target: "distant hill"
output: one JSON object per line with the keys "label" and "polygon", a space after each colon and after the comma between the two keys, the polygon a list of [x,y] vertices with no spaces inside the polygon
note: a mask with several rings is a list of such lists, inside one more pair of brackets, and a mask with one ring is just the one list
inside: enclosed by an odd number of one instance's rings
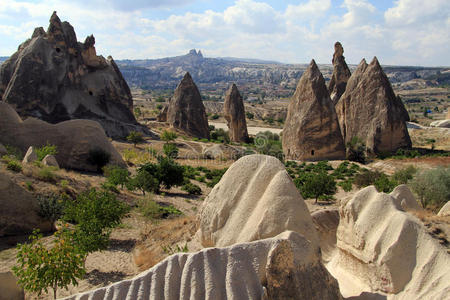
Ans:
{"label": "distant hill", "polygon": [[0,56],[0,64],[1,64],[9,58],[10,57],[4,56]]}

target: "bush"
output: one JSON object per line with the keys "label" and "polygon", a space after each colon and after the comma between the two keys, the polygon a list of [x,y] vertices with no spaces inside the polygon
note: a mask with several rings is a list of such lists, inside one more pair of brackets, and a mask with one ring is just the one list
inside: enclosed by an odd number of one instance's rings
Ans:
{"label": "bush", "polygon": [[47,167],[43,167],[38,169],[35,175],[36,178],[42,181],[49,182],[56,182],[57,178],[56,174],[53,172],[58,168],[54,167],[48,166]]}
{"label": "bush", "polygon": [[438,209],[444,205],[448,201],[450,201],[450,169],[448,166],[447,168],[439,167],[439,168],[428,170],[423,170],[416,174],[409,184],[412,189],[418,196],[421,203],[424,208],[431,206],[434,206],[434,208]]}
{"label": "bush", "polygon": [[97,172],[101,173],[104,166],[106,166],[109,162],[111,157],[110,153],[107,152],[101,148],[97,147],[92,149],[88,152],[88,157],[87,162],[92,165],[97,167]]}
{"label": "bush", "polygon": [[171,143],[167,143],[163,145],[163,151],[165,155],[169,158],[170,158],[174,159],[178,157],[179,150],[177,146],[175,144]]}
{"label": "bush", "polygon": [[213,114],[211,117],[212,120],[217,120],[219,117],[219,115],[217,114]]}
{"label": "bush", "polygon": [[344,180],[346,181],[342,181],[337,184],[338,186],[342,187],[342,189],[346,192],[350,192],[352,189],[352,182],[353,184],[352,180]]}
{"label": "bush", "polygon": [[64,205],[64,201],[58,196],[53,194],[46,196],[38,196],[38,204],[39,206],[38,215],[43,218],[49,221],[53,224],[56,221],[63,215]]}
{"label": "bush", "polygon": [[181,187],[182,190],[187,192],[192,195],[201,195],[202,193],[202,191],[200,187],[196,185],[191,183],[188,183]]}
{"label": "bush", "polygon": [[412,179],[417,170],[414,166],[411,165],[407,167],[397,171],[393,174],[392,179],[399,183],[400,184],[405,184],[410,180]]}
{"label": "bush", "polygon": [[7,151],[7,155],[10,156],[14,157],[16,160],[21,161],[23,160],[24,156],[23,152],[18,148],[10,145],[4,145]]}
{"label": "bush", "polygon": [[134,177],[129,180],[127,184],[127,188],[130,190],[134,190],[138,189],[142,191],[143,195],[145,195],[145,192],[155,192],[155,193],[159,192],[159,182],[157,178],[149,172],[144,169],[140,169]]}
{"label": "bush", "polygon": [[161,110],[163,107],[163,105],[161,104],[157,104],[156,107],[156,109]]}
{"label": "bush", "polygon": [[86,254],[78,246],[74,241],[72,234],[66,230],[60,230],[55,235],[53,246],[49,249],[40,241],[42,234],[35,230],[29,238],[31,243],[18,244],[17,261],[17,265],[12,268],[13,272],[18,279],[18,283],[26,290],[32,292],[37,292],[40,296],[43,291],[47,292],[49,287],[53,289],[53,297],[56,299],[58,289],[63,288],[67,289],[70,284],[77,285],[77,280],[83,278],[86,271],[84,265]]}
{"label": "bush", "polygon": [[383,192],[387,193],[392,191],[398,184],[395,180],[391,180],[387,175],[378,171],[372,171],[366,169],[355,176],[354,182],[357,186],[359,188],[365,187],[370,185],[374,185],[379,192]]}
{"label": "bush", "polygon": [[175,132],[167,130],[164,130],[161,134],[161,139],[166,142],[169,142],[175,140],[177,138],[177,134]]}
{"label": "bush", "polygon": [[246,117],[249,119],[254,119],[254,114],[250,112],[246,112]]}
{"label": "bush", "polygon": [[334,195],[336,191],[336,183],[333,177],[324,172],[318,173],[312,173],[304,179],[303,183],[300,187],[300,192],[304,198],[315,198],[315,203],[317,203],[318,198],[321,196],[330,195]]}
{"label": "bush", "polygon": [[283,162],[284,156],[280,139],[279,135],[276,134],[269,131],[265,131],[267,132],[262,132],[258,133],[254,139],[254,145],[257,152],[261,154],[270,155],[276,157]]}
{"label": "bush", "polygon": [[211,132],[210,137],[212,141],[216,141],[221,143],[228,144],[230,143],[230,140],[228,132],[223,129],[219,128]]}
{"label": "bush", "polygon": [[347,155],[347,159],[351,161],[357,161],[355,162],[365,163],[366,159],[365,153],[366,149],[364,142],[356,136],[351,139],[351,141],[347,143],[346,148]]}
{"label": "bush", "polygon": [[169,206],[162,206],[157,203],[149,197],[145,197],[140,199],[139,198],[137,205],[138,209],[144,217],[151,219],[167,218],[171,215],[180,215],[183,213],[171,205]]}
{"label": "bush", "polygon": [[7,165],[6,167],[7,169],[17,173],[22,171],[22,164],[18,161],[14,159],[12,159],[7,161]]}
{"label": "bush", "polygon": [[58,153],[56,145],[52,145],[47,142],[46,146],[38,147],[35,150],[37,155],[38,161],[42,161],[45,157],[47,155],[55,155]]}
{"label": "bush", "polygon": [[105,166],[103,170],[106,177],[108,183],[114,185],[114,186],[121,185],[122,188],[129,180],[129,174],[127,169],[117,166]]}
{"label": "bush", "polygon": [[133,144],[135,148],[138,143],[143,143],[144,141],[143,134],[141,132],[131,131],[129,135],[127,136],[127,140]]}
{"label": "bush", "polygon": [[67,201],[64,210],[64,220],[75,223],[76,227],[74,233],[74,239],[78,244],[82,250],[88,253],[104,249],[108,246],[111,229],[119,224],[121,219],[128,210],[128,206],[116,198],[112,193],[105,191],[97,191],[95,188],[81,193],[74,201]]}

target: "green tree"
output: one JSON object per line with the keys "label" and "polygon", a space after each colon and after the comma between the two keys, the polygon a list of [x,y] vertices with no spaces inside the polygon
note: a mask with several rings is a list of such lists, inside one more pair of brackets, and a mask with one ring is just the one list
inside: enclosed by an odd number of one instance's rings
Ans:
{"label": "green tree", "polygon": [[447,168],[439,167],[439,168],[428,170],[423,170],[417,173],[413,179],[409,183],[409,185],[412,189],[418,196],[421,203],[424,208],[430,206],[434,206],[435,208],[439,208],[443,206],[447,201],[450,201],[450,169],[448,166]]}
{"label": "green tree", "polygon": [[107,178],[107,182],[115,186],[119,185],[120,184],[122,188],[129,180],[129,173],[127,169],[117,166],[106,166],[104,169],[104,174]]}
{"label": "green tree", "polygon": [[144,142],[143,134],[141,132],[131,131],[129,135],[127,136],[127,140],[132,143],[133,143],[134,147],[138,146],[136,145]]}
{"label": "green tree", "polygon": [[163,151],[166,156],[170,158],[174,159],[178,157],[179,150],[177,146],[173,143],[167,143],[163,145]]}
{"label": "green tree", "polygon": [[52,247],[48,248],[44,246],[41,240],[42,236],[38,231],[34,231],[30,237],[30,243],[18,244],[17,265],[12,268],[15,275],[19,279],[18,282],[25,290],[32,292],[37,292],[40,296],[43,291],[48,292],[48,288],[52,288],[54,300],[57,296],[57,290],[61,288],[67,289],[69,284],[77,285],[77,280],[82,278],[85,273],[85,269],[84,264],[86,256],[85,252],[80,249],[73,239],[71,232],[64,228],[56,232]]}
{"label": "green tree", "polygon": [[317,203],[318,197],[326,195],[334,195],[336,191],[336,183],[333,177],[329,175],[325,172],[321,172],[319,173],[313,173],[309,176],[307,176],[303,184],[300,189],[302,196],[306,198],[315,198],[315,203]]}
{"label": "green tree", "polygon": [[175,140],[177,138],[177,134],[175,132],[167,130],[164,130],[161,134],[161,139],[167,143],[168,143]]}
{"label": "green tree", "polygon": [[134,190],[138,189],[142,191],[143,195],[145,195],[145,192],[155,192],[155,193],[159,192],[159,183],[158,179],[154,177],[151,173],[143,169],[138,171],[136,175],[132,178],[131,179],[127,185],[128,189],[133,190]]}

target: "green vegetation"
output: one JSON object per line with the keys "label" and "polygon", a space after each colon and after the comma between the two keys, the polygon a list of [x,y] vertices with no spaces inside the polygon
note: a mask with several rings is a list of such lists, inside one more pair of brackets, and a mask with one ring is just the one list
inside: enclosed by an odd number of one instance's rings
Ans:
{"label": "green vegetation", "polygon": [[49,144],[48,141],[46,145],[41,147],[37,147],[35,150],[37,155],[38,161],[42,161],[45,157],[47,155],[55,155],[58,153],[57,148],[57,146],[55,145]]}
{"label": "green vegetation", "polygon": [[282,161],[284,160],[284,156],[283,152],[280,138],[278,134],[273,133],[269,131],[259,132],[256,136],[253,141],[255,150],[261,154],[270,155],[275,157]]}
{"label": "green vegetation", "polygon": [[135,176],[130,179],[126,184],[128,189],[132,191],[137,189],[140,190],[144,196],[146,192],[151,192],[158,193],[159,191],[159,183],[158,179],[153,176],[152,173],[149,172],[144,169],[140,169]]}
{"label": "green vegetation", "polygon": [[416,174],[417,170],[418,169],[411,165],[407,167],[397,171],[392,175],[392,180],[396,181],[398,185],[399,184],[407,184],[413,177]]}
{"label": "green vegetation", "polygon": [[347,143],[346,147],[347,157],[348,160],[353,161],[359,162],[364,164],[366,160],[365,151],[366,151],[366,147],[363,141],[359,138],[355,136],[351,140],[351,141]]}
{"label": "green vegetation", "polygon": [[54,173],[57,169],[56,167],[48,166],[41,166],[35,173],[35,177],[40,180],[42,181],[54,183],[57,181],[57,177],[55,173]]}
{"label": "green vegetation", "polygon": [[153,200],[148,196],[138,200],[137,207],[138,211],[145,217],[151,220],[171,217],[169,216],[174,215],[180,215],[183,213],[171,205],[169,206],[164,206],[160,205]]}
{"label": "green vegetation", "polygon": [[246,117],[251,120],[254,119],[254,114],[250,112],[246,112]]}
{"label": "green vegetation", "polygon": [[200,187],[192,183],[186,183],[188,184],[183,185],[181,189],[184,191],[185,191],[192,195],[201,195],[202,193],[202,191]]}
{"label": "green vegetation", "polygon": [[172,141],[176,139],[177,138],[177,134],[175,132],[167,130],[164,130],[161,134],[161,139],[167,143]]}
{"label": "green vegetation", "polygon": [[179,151],[178,147],[173,143],[167,143],[163,145],[163,151],[166,156],[170,158],[174,159],[178,157]]}
{"label": "green vegetation", "polygon": [[229,133],[223,129],[219,128],[220,129],[216,129],[210,132],[210,137],[211,141],[218,143],[229,144],[230,142]]}
{"label": "green vegetation", "polygon": [[213,120],[215,120],[219,119],[220,116],[219,115],[215,113],[216,114],[213,114],[210,118]]}
{"label": "green vegetation", "polygon": [[38,215],[46,220],[50,221],[52,224],[59,219],[60,219],[63,214],[64,206],[64,199],[62,199],[58,196],[54,194],[49,195],[45,196],[44,195],[38,196],[38,204],[39,206]]}
{"label": "green vegetation", "polygon": [[133,147],[136,147],[138,143],[139,144],[144,142],[143,134],[140,132],[135,131],[131,131],[129,135],[127,136],[127,140],[135,146]]}
{"label": "green vegetation", "polygon": [[170,245],[166,246],[162,246],[162,248],[163,252],[169,255],[172,255],[176,253],[185,253],[189,252],[188,246],[186,242],[184,246],[182,246],[182,247],[177,244],[175,247],[171,247]]}
{"label": "green vegetation", "polygon": [[23,152],[18,148],[10,145],[4,145],[7,151],[7,156],[13,157],[15,159],[19,161],[22,161],[24,156]]}
{"label": "green vegetation", "polygon": [[117,166],[109,165],[111,166],[105,166],[103,170],[105,177],[106,175],[107,181],[108,183],[114,186],[121,185],[121,188],[123,188],[125,184],[129,181],[129,173],[127,169]]}
{"label": "green vegetation", "polygon": [[55,233],[55,239],[50,249],[43,245],[41,240],[42,236],[37,230],[29,237],[30,243],[19,244],[17,248],[18,249],[17,258],[17,265],[12,268],[13,272],[18,278],[18,283],[26,290],[32,292],[36,292],[40,295],[49,288],[53,288],[53,296],[56,300],[57,290],[61,288],[67,289],[70,284],[77,285],[77,279],[81,279],[84,275],[86,271],[84,265],[86,253],[79,248],[77,243],[74,241],[72,232],[63,229]]}
{"label": "green vegetation", "polygon": [[417,173],[414,178],[410,182],[410,186],[414,192],[418,195],[420,202],[424,208],[428,207],[432,207],[438,209],[443,206],[446,202],[450,201],[450,169],[448,166],[447,168],[439,167],[439,168],[428,170],[423,170]]}
{"label": "green vegetation", "polygon": [[6,167],[7,169],[17,173],[22,171],[22,166],[21,162],[14,159],[11,159],[7,160],[7,165]]}

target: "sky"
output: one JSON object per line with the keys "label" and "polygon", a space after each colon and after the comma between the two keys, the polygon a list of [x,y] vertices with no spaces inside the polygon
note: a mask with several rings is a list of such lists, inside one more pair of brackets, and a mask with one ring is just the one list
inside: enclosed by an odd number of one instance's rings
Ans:
{"label": "sky", "polygon": [[48,27],[48,21],[53,11],[57,11],[60,20],[70,22],[74,27],[79,41],[83,41],[90,33],[95,35],[97,53],[106,56],[111,55],[116,59],[149,59],[182,55],[195,48],[201,50],[205,57],[233,57],[272,60],[288,63],[307,63],[313,58],[319,63],[331,63],[335,41],[341,41],[347,63],[358,64],[363,57],[370,61],[375,55],[383,65],[391,65],[450,66],[450,0],[444,0],[224,0],[220,1],[206,0],[80,0],[76,1],[58,0],[0,0],[0,56],[9,56],[17,50],[18,45],[31,36],[35,27]]}

